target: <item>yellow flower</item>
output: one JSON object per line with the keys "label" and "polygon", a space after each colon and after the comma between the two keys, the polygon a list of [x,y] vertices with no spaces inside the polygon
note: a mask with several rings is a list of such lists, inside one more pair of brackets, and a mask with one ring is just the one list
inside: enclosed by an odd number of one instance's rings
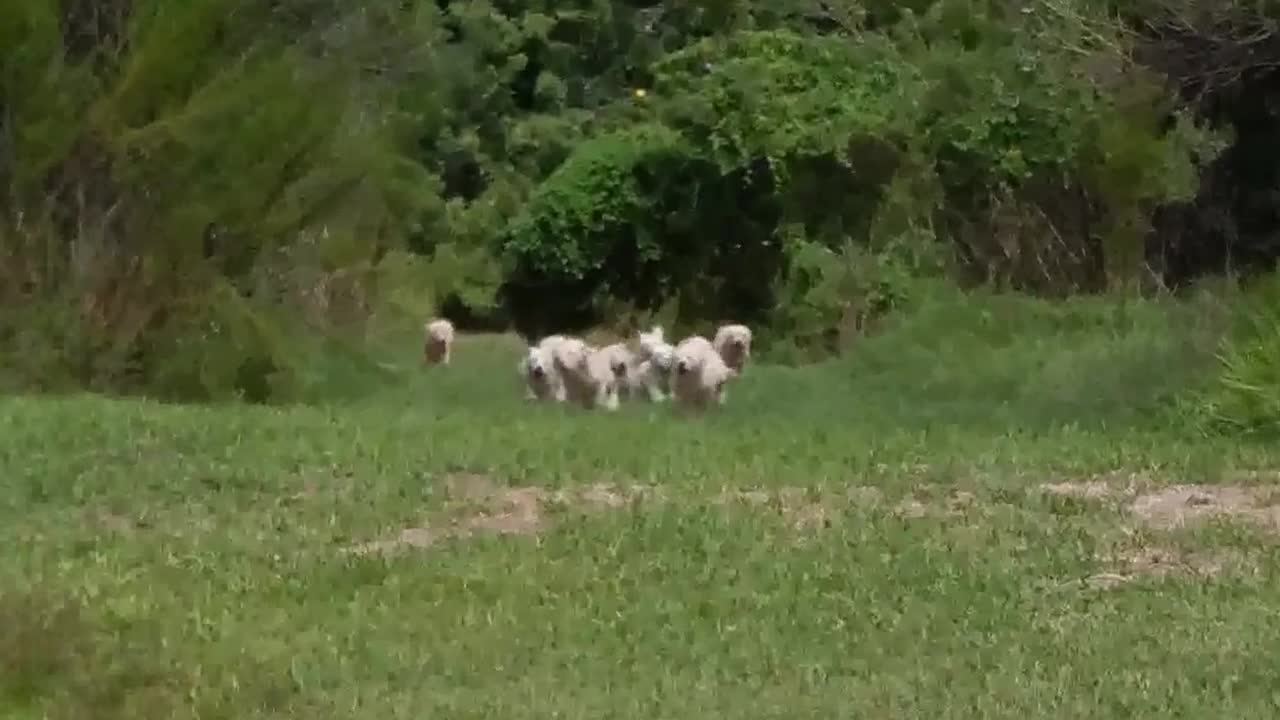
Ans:
{"label": "yellow flower", "polygon": [[633,93],[636,98],[643,98],[647,95],[647,91],[642,88],[636,88]]}

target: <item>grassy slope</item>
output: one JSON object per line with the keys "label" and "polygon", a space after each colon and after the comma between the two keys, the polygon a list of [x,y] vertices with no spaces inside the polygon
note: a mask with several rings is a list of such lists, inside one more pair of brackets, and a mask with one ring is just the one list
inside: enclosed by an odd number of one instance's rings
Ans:
{"label": "grassy slope", "polygon": [[[1043,305],[1017,299],[935,297],[846,360],[807,369],[753,366],[714,419],[678,421],[664,408],[633,406],[612,417],[523,405],[514,367],[519,347],[501,339],[465,338],[451,370],[413,369],[415,344],[403,347],[401,381],[352,404],[298,408],[182,407],[84,397],[0,400],[0,544],[0,680],[0,706],[23,718],[51,708],[79,717],[172,717],[174,703],[213,717],[289,714],[310,717],[951,717],[1274,716],[1280,641],[1280,563],[1261,531],[1223,523],[1168,533],[1140,528],[1118,504],[1047,499],[1038,483],[1103,475],[1161,483],[1222,481],[1238,469],[1276,466],[1276,449],[1195,437],[1157,410],[1160,399],[1202,376],[1215,325],[1202,307]],[[342,554],[350,543],[388,536],[467,505],[445,491],[446,480],[483,477],[500,485],[563,488],[601,482],[656,485],[664,496],[608,512],[583,514],[581,502],[549,511],[535,535],[449,540],[387,560]],[[1247,558],[1244,568],[1205,579],[1172,572],[1100,591],[1078,581],[1111,567],[1099,557],[1153,546]],[[713,502],[725,489],[773,490],[763,505]],[[820,528],[793,528],[804,502],[825,506]],[[56,610],[73,597],[83,606],[78,620]],[[915,497],[922,518],[894,511]],[[802,487],[808,502],[781,492]]]}

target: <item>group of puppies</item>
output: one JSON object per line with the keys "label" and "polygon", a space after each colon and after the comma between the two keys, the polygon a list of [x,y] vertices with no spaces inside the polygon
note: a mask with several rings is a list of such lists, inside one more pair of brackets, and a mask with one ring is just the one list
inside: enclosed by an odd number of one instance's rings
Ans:
{"label": "group of puppies", "polygon": [[[570,403],[588,409],[617,410],[623,398],[663,402],[671,397],[683,410],[700,411],[725,402],[725,385],[743,372],[751,351],[752,331],[742,324],[720,326],[712,341],[696,334],[672,345],[666,341],[662,326],[639,332],[633,347],[622,341],[598,348],[579,338],[560,334],[551,335],[530,346],[517,368],[526,385],[526,400]],[[424,362],[449,365],[455,330],[449,320],[435,319],[425,323]]]}
{"label": "group of puppies", "polygon": [[567,402],[589,409],[617,410],[623,398],[662,402],[671,397],[683,409],[702,412],[713,404],[724,404],[726,383],[742,373],[750,355],[752,331],[744,325],[722,325],[712,341],[694,334],[673,346],[667,342],[661,325],[639,333],[633,348],[621,342],[597,348],[573,336],[552,335],[529,347],[518,369],[527,386],[526,400]]}

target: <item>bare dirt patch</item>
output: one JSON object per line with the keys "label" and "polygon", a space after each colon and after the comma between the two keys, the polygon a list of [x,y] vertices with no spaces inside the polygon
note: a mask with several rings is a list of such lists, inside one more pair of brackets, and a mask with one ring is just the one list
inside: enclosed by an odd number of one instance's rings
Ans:
{"label": "bare dirt patch", "polygon": [[878,488],[871,486],[856,486],[849,488],[846,492],[846,499],[850,504],[863,507],[878,507],[884,502],[884,493]]}
{"label": "bare dirt patch", "polygon": [[715,504],[720,505],[727,505],[735,503],[740,503],[753,506],[759,506],[768,503],[771,497],[768,492],[761,490],[723,490],[714,500]]}
{"label": "bare dirt patch", "polygon": [[1280,531],[1280,506],[1274,489],[1233,485],[1214,486],[1208,485],[1177,485],[1136,496],[1129,509],[1146,524],[1154,528],[1165,530],[1180,528],[1192,523],[1216,517],[1244,520],[1269,530]]}
{"label": "bare dirt patch", "polygon": [[1038,488],[1044,493],[1056,496],[1076,499],[1097,500],[1106,499],[1112,496],[1113,492],[1111,486],[1103,481],[1071,482],[1065,481],[1063,482],[1042,484]]}
{"label": "bare dirt patch", "polygon": [[798,530],[813,530],[830,527],[832,522],[832,511],[829,500],[822,498],[814,498],[811,494],[800,488],[786,488],[778,492],[778,500],[783,517],[792,528]]}
{"label": "bare dirt patch", "polygon": [[[555,523],[555,511],[594,513],[619,511],[636,503],[666,500],[662,487],[600,482],[588,485],[556,489],[504,486],[483,473],[454,472],[441,479],[447,497],[443,510],[428,523],[401,531],[398,536],[355,546],[353,553],[429,547],[447,538],[464,538],[482,534],[526,537],[544,532]],[[1063,498],[1123,502],[1140,523],[1157,530],[1168,530],[1213,517],[1239,518],[1270,530],[1280,531],[1280,488],[1231,485],[1180,485],[1137,492],[1154,484],[1149,478],[1129,473],[1077,481],[1063,481],[1039,485],[1040,492]],[[971,517],[984,515],[988,510],[972,492],[925,483],[913,494],[887,505],[884,493],[876,487],[855,486],[838,493],[822,493],[799,487],[785,487],[772,490],[727,488],[709,500],[717,506],[740,505],[778,514],[795,530],[815,530],[831,526],[841,513],[852,508],[880,508],[905,519]],[[1116,571],[1099,575],[1100,582],[1121,582],[1116,579],[1165,574],[1179,568],[1212,575],[1214,563],[1203,556],[1178,555],[1174,560],[1167,550],[1143,550],[1108,560]]]}
{"label": "bare dirt patch", "polygon": [[549,511],[554,505],[584,512],[618,510],[639,499],[655,499],[663,497],[657,489],[637,485],[620,487],[607,483],[599,483],[584,487],[554,490],[531,487],[503,487],[487,475],[471,473],[453,473],[442,478],[447,498],[444,509],[434,520],[419,527],[406,528],[393,537],[351,546],[346,551],[358,554],[428,548],[446,539],[471,537],[483,534],[505,536],[533,536],[545,531],[553,525]]}
{"label": "bare dirt patch", "polygon": [[[795,529],[817,529],[830,527],[841,512],[853,508],[878,509],[884,507],[886,496],[879,488],[869,486],[853,486],[841,493],[818,493],[798,487],[784,487],[772,492],[763,490],[723,490],[713,501],[716,505],[741,504],[753,507],[774,509]],[[966,491],[952,490],[943,494],[939,488],[935,498],[910,496],[894,504],[888,511],[899,517],[911,519],[930,517],[938,518],[963,516],[981,509],[974,494]],[[925,495],[936,488],[931,486],[926,489]]]}
{"label": "bare dirt patch", "polygon": [[659,502],[666,499],[665,494],[657,486],[631,485],[625,487],[605,482],[600,482],[585,487],[556,491],[549,496],[553,501],[580,511],[597,512],[611,510],[619,510],[636,502]]}
{"label": "bare dirt patch", "polygon": [[[1161,487],[1151,479],[1131,474],[1123,479],[1116,477],[1106,480],[1049,483],[1040,485],[1038,490],[1052,496],[1082,500],[1128,500],[1127,508],[1143,525],[1160,530],[1173,530],[1217,517],[1242,520],[1268,530],[1280,532],[1280,487],[1257,485],[1204,485],[1188,484]],[[1250,477],[1265,477],[1254,472]]]}
{"label": "bare dirt patch", "polygon": [[[461,539],[482,535],[529,536],[540,534],[553,527],[558,509],[584,513],[618,512],[638,502],[648,503],[665,501],[667,497],[660,486],[622,485],[605,482],[553,490],[533,487],[503,487],[484,474],[454,473],[441,479],[447,498],[444,508],[422,526],[406,528],[393,536],[348,547],[345,551],[356,554],[385,553],[428,548],[448,539]],[[884,496],[875,488],[855,488],[842,495],[822,495],[802,488],[786,487],[775,491],[753,490],[725,490],[710,501],[717,505],[742,504],[756,509],[776,511],[794,530],[819,530],[830,526],[840,509],[854,503],[866,505],[878,504]]]}
{"label": "bare dirt patch", "polygon": [[478,531],[501,535],[530,535],[538,533],[546,527],[541,506],[547,494],[538,488],[509,488],[495,493],[488,498],[489,509],[462,518],[454,523],[452,535],[466,537]]}
{"label": "bare dirt patch", "polygon": [[1150,487],[1158,484],[1156,480],[1146,473],[1124,472],[1117,471],[1091,475],[1087,478],[1065,479],[1040,484],[1037,489],[1042,493],[1062,498],[1099,501],[1136,496],[1140,488]]}
{"label": "bare dirt patch", "polygon": [[1099,561],[1108,567],[1108,571],[1089,576],[1084,582],[1092,588],[1109,589],[1142,579],[1207,579],[1232,571],[1249,570],[1252,566],[1244,555],[1226,550],[1190,550],[1161,546],[1149,546],[1126,549],[1100,557]]}
{"label": "bare dirt patch", "polygon": [[[878,509],[885,505],[886,495],[878,488],[870,486],[853,486],[839,494],[821,494],[797,487],[784,487],[772,492],[761,490],[723,490],[713,501],[716,505],[743,504],[748,506],[774,508],[796,529],[829,527],[840,511],[852,508]],[[946,517],[962,516],[980,508],[975,495],[966,491],[952,490],[936,499],[909,496],[893,505],[889,512],[901,518]]]}
{"label": "bare dirt patch", "polygon": [[1146,576],[1163,577],[1176,574],[1206,577],[1215,576],[1221,573],[1236,560],[1225,552],[1203,550],[1199,551],[1188,551],[1170,547],[1154,546],[1130,549],[1103,559],[1120,571],[1131,576]]}
{"label": "bare dirt patch", "polygon": [[354,554],[361,555],[376,553],[391,553],[397,551],[416,548],[420,549],[430,547],[447,535],[425,527],[404,528],[396,537],[381,540],[362,543],[346,548],[347,552]]}
{"label": "bare dirt patch", "polygon": [[833,506],[836,501],[832,498],[819,495],[798,487],[783,487],[772,493],[764,490],[724,490],[712,501],[718,505],[743,504],[751,507],[760,508],[769,507],[777,511],[792,529],[801,530],[819,529],[830,526],[833,518]]}
{"label": "bare dirt patch", "polygon": [[140,525],[138,520],[121,514],[106,510],[99,510],[89,514],[87,520],[95,528],[115,533],[127,533],[138,529]]}
{"label": "bare dirt patch", "polygon": [[[1104,480],[1096,479],[1084,482],[1063,482],[1039,485],[1041,492],[1063,498],[1121,502],[1141,525],[1156,531],[1171,531],[1216,518],[1242,521],[1270,531],[1280,532],[1280,488],[1268,486],[1187,484],[1161,487],[1150,477],[1138,475],[1121,476],[1117,474]],[[1257,572],[1256,563],[1239,551],[1220,548],[1190,549],[1139,543],[1097,558],[1106,570],[1083,579],[1084,584],[1094,588],[1109,589],[1142,579],[1189,578],[1207,579],[1228,573]],[[1129,527],[1125,532],[1133,538],[1137,533]]]}
{"label": "bare dirt patch", "polygon": [[896,505],[893,512],[897,517],[908,519],[917,519],[926,517],[930,515],[930,509],[922,502],[914,498],[907,498]]}
{"label": "bare dirt patch", "polygon": [[943,497],[935,499],[926,496],[934,495],[934,485],[923,488],[924,499],[916,495],[905,498],[896,504],[892,511],[895,516],[905,519],[938,518],[951,518],[958,517],[982,510],[977,498],[973,493],[961,490],[951,490]]}

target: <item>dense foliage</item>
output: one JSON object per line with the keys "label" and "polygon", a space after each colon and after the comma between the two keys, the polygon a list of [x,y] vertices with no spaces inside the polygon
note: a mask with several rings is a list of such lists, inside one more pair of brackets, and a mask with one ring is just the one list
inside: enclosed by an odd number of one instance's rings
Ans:
{"label": "dense foliage", "polygon": [[5,0],[0,40],[0,338],[4,380],[23,386],[146,390],[174,397],[288,397],[308,378],[307,351],[315,338],[363,341],[373,322],[442,310],[464,324],[538,332],[663,319],[682,332],[730,318],[754,323],[764,350],[791,360],[830,354],[910,292],[911,278],[928,273],[1044,294],[1103,291],[1142,292],[1275,258],[1274,156],[1278,125],[1269,110],[1280,49],[1267,8],[1199,0],[913,0],[720,0],[628,2],[617,0],[412,0],[395,4],[296,0],[110,0]]}

